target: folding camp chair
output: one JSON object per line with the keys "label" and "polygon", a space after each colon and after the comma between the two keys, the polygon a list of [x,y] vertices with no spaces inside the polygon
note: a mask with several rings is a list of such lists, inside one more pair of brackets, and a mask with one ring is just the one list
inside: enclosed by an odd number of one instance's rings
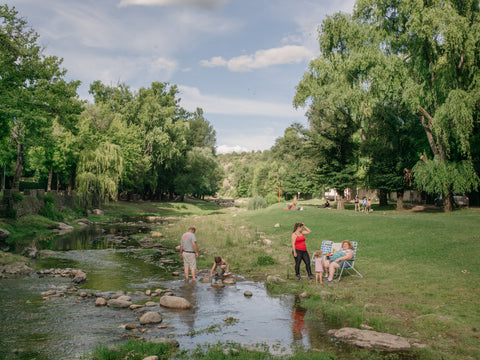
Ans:
{"label": "folding camp chair", "polygon": [[[351,241],[354,248],[353,251],[353,257],[351,260],[343,261],[340,267],[335,272],[334,277],[337,277],[337,281],[341,281],[340,280],[344,272],[347,274],[358,277],[363,278],[359,271],[355,268],[354,264],[356,259],[357,243],[356,241]],[[324,240],[322,242],[321,249],[325,260],[327,254],[331,253],[332,249],[336,251],[341,249],[341,243],[335,243],[332,241]]]}

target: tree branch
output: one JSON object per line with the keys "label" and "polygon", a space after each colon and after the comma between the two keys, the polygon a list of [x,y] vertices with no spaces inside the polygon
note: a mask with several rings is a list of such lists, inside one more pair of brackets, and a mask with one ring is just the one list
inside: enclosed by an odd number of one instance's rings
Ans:
{"label": "tree branch", "polygon": [[[427,111],[421,107],[419,107],[419,111],[422,113],[421,122],[424,129],[426,133],[428,141],[432,150],[432,151],[435,155],[439,155],[439,152],[434,139],[432,131],[432,121],[433,119]],[[428,120],[428,124],[425,120],[425,116]]]}

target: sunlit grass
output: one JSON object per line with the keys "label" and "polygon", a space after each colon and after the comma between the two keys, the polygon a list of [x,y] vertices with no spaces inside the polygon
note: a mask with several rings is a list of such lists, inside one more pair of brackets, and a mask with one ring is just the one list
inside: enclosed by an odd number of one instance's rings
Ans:
{"label": "sunlit grass", "polygon": [[[271,291],[295,293],[307,292],[310,296],[304,305],[315,310],[317,315],[338,324],[357,327],[365,323],[377,330],[404,336],[429,346],[427,350],[418,350],[427,360],[442,357],[446,359],[475,358],[480,350],[475,342],[479,337],[480,314],[477,308],[480,280],[480,212],[472,209],[461,210],[453,213],[417,213],[382,210],[367,214],[354,213],[353,209],[342,211],[323,209],[305,203],[303,211],[283,211],[284,204],[277,204],[266,209],[228,213],[221,215],[187,217],[167,228],[166,236],[174,241],[191,225],[197,226],[197,238],[201,256],[198,262],[199,268],[211,268],[214,256],[222,256],[229,262],[234,273],[264,281],[268,275],[278,274],[286,279],[292,279],[294,263],[291,251],[290,236],[295,222],[304,222],[313,232],[307,236],[307,245],[310,253],[320,248],[322,240],[341,241],[347,238],[358,242],[356,266],[365,278],[344,277],[341,282],[330,285],[315,286],[313,282],[291,280],[284,284],[267,284]],[[273,263],[262,263],[264,256],[273,259]],[[264,245],[262,238],[271,239],[272,245]],[[321,296],[320,291],[328,291],[332,296]],[[304,279],[306,274],[304,265],[300,270]],[[453,341],[465,346],[451,346]]]}

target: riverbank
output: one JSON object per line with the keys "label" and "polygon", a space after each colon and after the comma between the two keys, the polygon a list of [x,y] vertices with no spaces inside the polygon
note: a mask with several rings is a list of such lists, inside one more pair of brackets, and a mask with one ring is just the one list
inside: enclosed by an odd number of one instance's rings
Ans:
{"label": "riverbank", "polygon": [[[359,328],[367,326],[381,332],[400,335],[419,344],[425,344],[426,348],[410,350],[411,359],[465,359],[480,358],[477,302],[479,290],[479,256],[480,212],[468,208],[450,214],[438,213],[419,213],[376,210],[369,214],[360,214],[350,210],[319,209],[307,202],[301,204],[303,211],[283,210],[285,204],[278,204],[263,210],[247,211],[234,207],[226,208],[210,203],[193,201],[185,203],[114,203],[103,207],[104,215],[89,216],[89,220],[95,222],[107,222],[122,216],[142,215],[147,216],[174,216],[180,219],[165,228],[151,230],[162,231],[165,241],[175,247],[181,234],[190,226],[196,226],[200,255],[197,266],[202,269],[209,269],[216,255],[224,257],[231,265],[231,271],[253,280],[266,281],[269,275],[276,275],[287,282],[265,282],[272,293],[306,294],[301,305],[320,319],[325,319],[339,327],[348,326]],[[313,233],[306,237],[309,252],[319,249],[322,240],[340,241],[346,239],[358,241],[356,268],[364,275],[363,279],[345,277],[338,283],[315,286],[314,282],[306,280],[297,281],[294,276],[290,239],[293,224],[298,221],[306,223]],[[369,351],[359,349],[357,358],[383,358],[381,354],[373,354]],[[303,266],[302,277],[306,275]],[[332,358],[342,359],[341,355]],[[468,259],[462,257],[469,253]]]}

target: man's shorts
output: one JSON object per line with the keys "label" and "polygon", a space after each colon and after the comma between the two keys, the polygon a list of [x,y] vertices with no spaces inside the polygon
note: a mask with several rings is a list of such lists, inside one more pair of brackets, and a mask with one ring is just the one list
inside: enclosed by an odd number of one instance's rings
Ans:
{"label": "man's shorts", "polygon": [[189,268],[190,270],[195,269],[196,271],[196,254],[194,253],[189,253],[183,252],[182,256],[183,258],[184,264],[184,268]]}

